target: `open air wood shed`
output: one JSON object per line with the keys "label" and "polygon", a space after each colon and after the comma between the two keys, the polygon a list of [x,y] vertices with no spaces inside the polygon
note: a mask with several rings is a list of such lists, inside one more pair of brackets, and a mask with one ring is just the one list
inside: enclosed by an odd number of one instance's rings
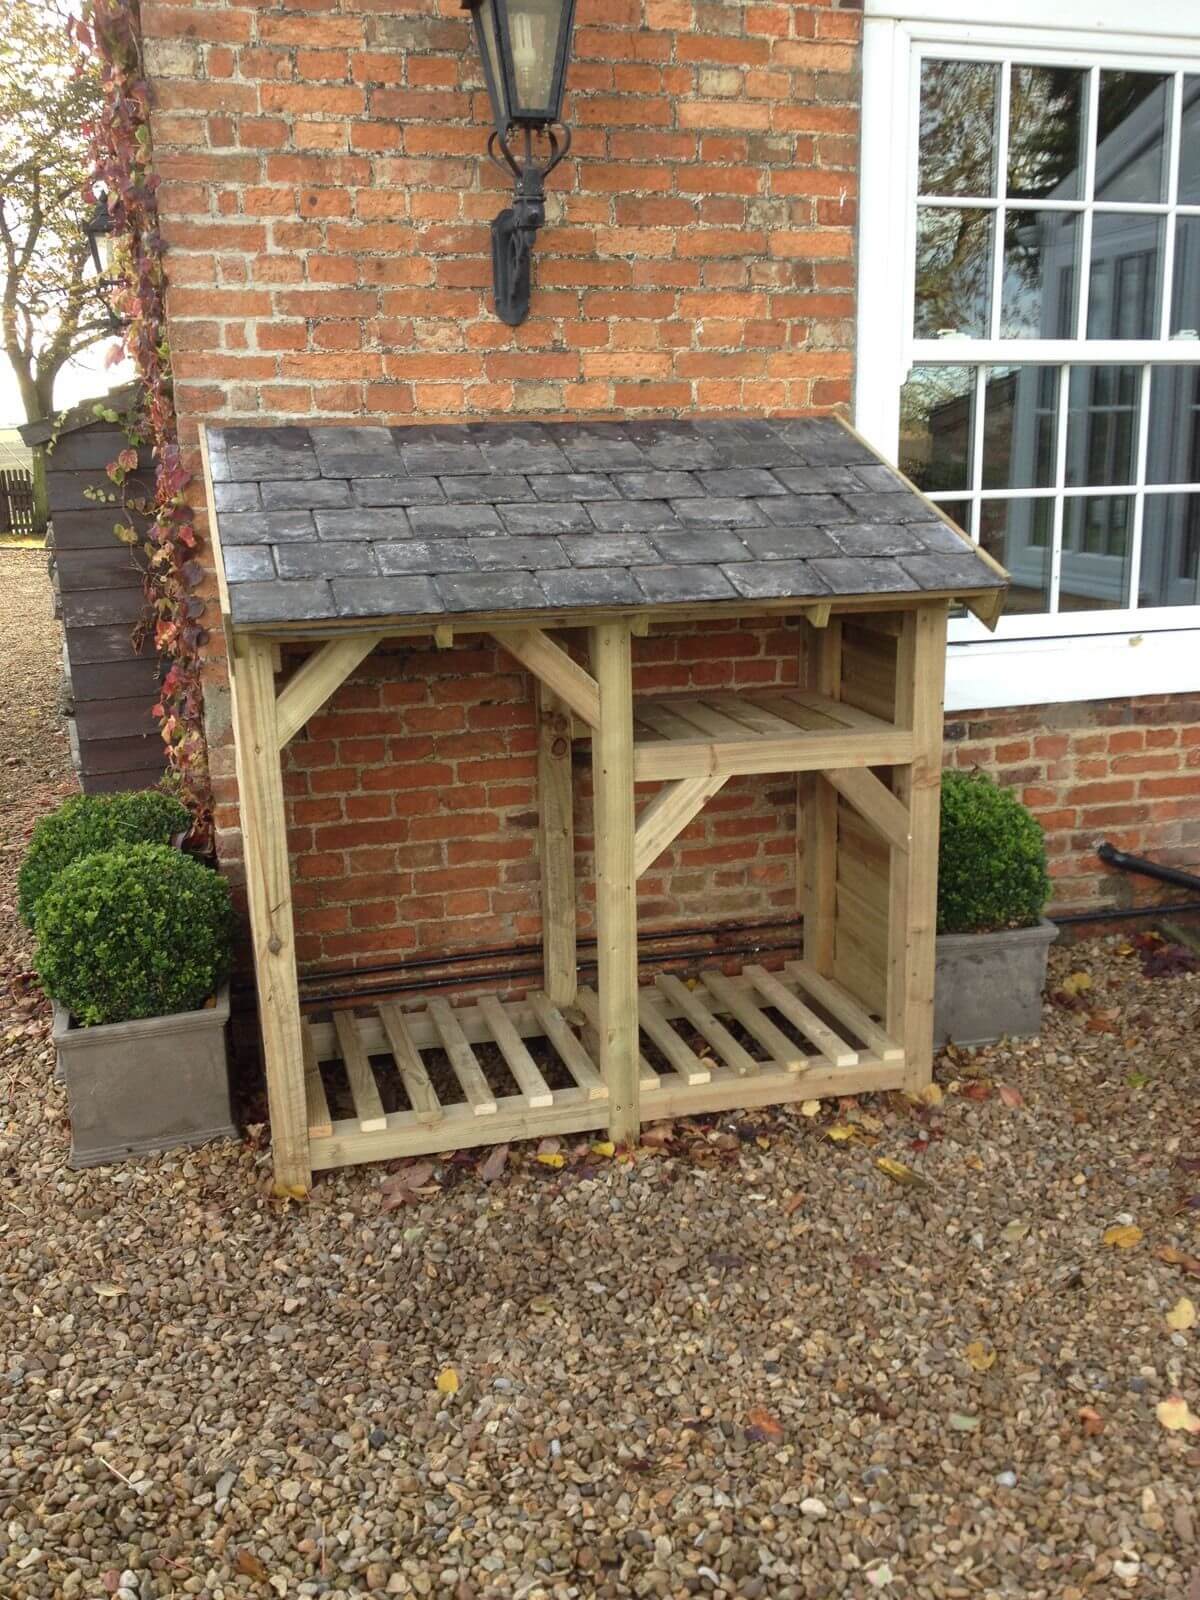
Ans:
{"label": "open air wood shed", "polygon": [[[634,1140],[644,1119],[924,1084],[931,1068],[942,695],[947,610],[960,601],[991,622],[1003,600],[1006,576],[852,431],[831,418],[346,428],[209,428],[205,440],[206,474],[231,677],[240,807],[277,1179],[306,1188],[314,1169],[526,1137],[606,1128],[615,1142]],[[393,1002],[336,1011],[327,1022],[300,1013],[280,752],[371,650],[386,639],[432,635],[443,648],[488,633],[528,669],[538,702],[544,987],[517,1000],[478,994],[458,1008],[438,994],[405,1009]],[[799,774],[804,884],[803,959],[780,970],[703,971],[696,989],[669,975],[638,983],[636,880],[730,776],[765,772]],[[751,693],[634,697],[632,667],[639,640],[658,624],[765,613],[803,618],[798,687]],[[571,743],[591,745],[599,974],[594,990],[577,982]],[[356,1115],[331,1122],[321,1064],[343,1064]],[[433,1050],[448,1058],[459,1094],[439,1097],[424,1058]],[[314,648],[284,683],[276,683],[277,648],[301,640]],[[552,1088],[529,1045],[544,1039],[570,1081]],[[375,1070],[383,1065],[402,1082],[406,1105],[386,1112]],[[486,1062],[499,1060],[513,1094],[490,1083]],[[636,812],[635,784],[661,786]]]}

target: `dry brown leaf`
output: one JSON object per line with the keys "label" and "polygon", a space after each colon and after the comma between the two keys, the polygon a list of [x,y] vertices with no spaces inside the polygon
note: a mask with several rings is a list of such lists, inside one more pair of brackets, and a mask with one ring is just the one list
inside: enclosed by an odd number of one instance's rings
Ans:
{"label": "dry brown leaf", "polygon": [[1143,1235],[1141,1228],[1133,1224],[1114,1225],[1105,1230],[1103,1237],[1103,1243],[1108,1246],[1126,1250],[1134,1248],[1141,1242]]}
{"label": "dry brown leaf", "polygon": [[991,1097],[992,1087],[990,1080],[983,1078],[979,1078],[963,1083],[960,1089],[961,1096],[974,1101],[984,1101]]}
{"label": "dry brown leaf", "polygon": [[1006,1084],[998,1084],[997,1091],[999,1097],[1005,1106],[1011,1109],[1023,1107],[1024,1101],[1022,1094],[1016,1088]]}
{"label": "dry brown leaf", "polygon": [[943,1103],[944,1095],[940,1086],[935,1082],[931,1082],[922,1087],[917,1097],[921,1103],[928,1107],[935,1108]]}
{"label": "dry brown leaf", "polygon": [[789,1196],[782,1206],[785,1215],[791,1215],[805,1203],[806,1197],[805,1192],[796,1192]]}
{"label": "dry brown leaf", "polygon": [[965,1359],[975,1372],[982,1373],[988,1371],[995,1363],[997,1359],[997,1354],[994,1350],[990,1350],[980,1339],[968,1343],[964,1350]]}
{"label": "dry brown leaf", "polygon": [[644,1145],[661,1148],[669,1143],[674,1136],[674,1124],[670,1122],[661,1122],[641,1129],[640,1141]]}
{"label": "dry brown leaf", "polygon": [[495,1146],[489,1153],[478,1169],[478,1176],[486,1183],[491,1183],[497,1181],[505,1169],[509,1153],[509,1145],[506,1143]]}
{"label": "dry brown leaf", "polygon": [[1097,1436],[1103,1433],[1105,1426],[1104,1420],[1094,1408],[1084,1407],[1079,1410],[1078,1416],[1086,1436]]}
{"label": "dry brown leaf", "polygon": [[1172,1245],[1161,1245],[1155,1249],[1154,1253],[1157,1258],[1167,1264],[1179,1266],[1190,1275],[1200,1276],[1200,1257],[1185,1252]]}
{"label": "dry brown leaf", "polygon": [[1200,1432],[1200,1419],[1193,1414],[1187,1401],[1181,1395],[1173,1394],[1156,1406],[1156,1415],[1161,1425],[1169,1431],[1184,1431],[1195,1434]]}
{"label": "dry brown leaf", "polygon": [[452,1367],[446,1367],[439,1374],[436,1380],[436,1387],[439,1393],[452,1395],[458,1392],[460,1385],[459,1377],[456,1370]]}
{"label": "dry brown leaf", "polygon": [[927,1189],[932,1187],[929,1181],[904,1164],[889,1157],[877,1157],[875,1163],[876,1167],[893,1181],[900,1185]]}
{"label": "dry brown leaf", "polygon": [[256,1554],[249,1550],[240,1547],[234,1558],[233,1563],[234,1570],[240,1574],[250,1577],[258,1581],[267,1581],[268,1573],[266,1566]]}
{"label": "dry brown leaf", "polygon": [[857,1137],[857,1130],[851,1125],[844,1123],[836,1123],[829,1126],[825,1131],[826,1137],[833,1142],[847,1142],[853,1140]]}
{"label": "dry brown leaf", "polygon": [[1060,986],[1063,991],[1072,996],[1076,996],[1092,987],[1092,980],[1089,974],[1083,971],[1075,971],[1065,978]]}
{"label": "dry brown leaf", "polygon": [[1180,1297],[1175,1306],[1166,1314],[1165,1319],[1168,1328],[1174,1331],[1181,1332],[1188,1331],[1197,1325],[1197,1314],[1196,1307],[1193,1301],[1187,1297]]}
{"label": "dry brown leaf", "polygon": [[754,1407],[748,1412],[746,1430],[747,1436],[756,1440],[767,1440],[775,1442],[782,1440],[784,1436],[784,1430],[777,1418],[763,1407]]}

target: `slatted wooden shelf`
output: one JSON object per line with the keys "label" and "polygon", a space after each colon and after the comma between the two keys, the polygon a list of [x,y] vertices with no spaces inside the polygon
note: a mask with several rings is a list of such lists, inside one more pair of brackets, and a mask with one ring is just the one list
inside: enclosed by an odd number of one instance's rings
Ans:
{"label": "slatted wooden shelf", "polygon": [[[382,1003],[366,1016],[340,1009],[329,1022],[303,1021],[309,1137],[313,1169],[499,1142],[600,1129],[608,1124],[608,1092],[598,1069],[596,994],[584,986],[574,1007],[558,1007],[540,990],[517,1002],[484,995],[457,1007],[439,996],[402,1010],[396,1003]],[[662,974],[638,990],[642,1116],[657,1118],[897,1087],[903,1080],[904,1051],[849,994],[798,961],[775,973],[753,964],[734,977],[709,969],[691,984]],[[330,1117],[330,1086],[319,1064],[339,1062],[345,1075],[354,1116]],[[500,1061],[519,1092],[505,1092],[495,1062]],[[384,1099],[398,1100],[401,1089],[408,1105],[385,1113]],[[646,1057],[646,1046],[659,1055],[661,1070]],[[555,1089],[546,1075],[570,1081]]]}
{"label": "slatted wooden shelf", "polygon": [[[720,692],[634,698],[633,774],[636,781],[725,777],[753,773],[851,768],[905,763],[912,759],[913,742],[911,733],[850,704],[813,691],[792,689],[734,693]],[[590,735],[586,725],[578,725],[575,735],[583,740]]]}

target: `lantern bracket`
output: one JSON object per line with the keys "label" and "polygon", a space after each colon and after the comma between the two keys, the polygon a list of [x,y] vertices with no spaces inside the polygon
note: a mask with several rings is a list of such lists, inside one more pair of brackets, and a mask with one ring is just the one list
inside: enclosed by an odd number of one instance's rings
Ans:
{"label": "lantern bracket", "polygon": [[494,296],[497,315],[509,326],[518,326],[527,319],[530,304],[532,252],[538,231],[545,224],[545,200],[544,179],[567,154],[571,143],[571,130],[564,126],[560,138],[550,126],[543,130],[550,151],[546,159],[540,159],[535,151],[531,127],[522,128],[524,148],[519,157],[513,151],[505,134],[495,130],[489,138],[488,155],[495,165],[513,180],[513,204],[499,213],[491,224]]}

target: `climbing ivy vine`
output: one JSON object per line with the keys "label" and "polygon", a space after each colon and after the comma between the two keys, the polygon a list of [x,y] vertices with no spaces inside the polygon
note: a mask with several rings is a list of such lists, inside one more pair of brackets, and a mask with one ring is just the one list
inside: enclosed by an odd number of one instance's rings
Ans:
{"label": "climbing ivy vine", "polygon": [[[179,791],[194,813],[194,836],[207,833],[210,804],[201,679],[205,602],[199,591],[205,573],[197,557],[198,537],[186,494],[193,479],[180,446],[165,316],[164,245],[160,229],[149,120],[149,92],[142,66],[140,21],[135,0],[84,0],[81,17],[72,23],[72,33],[102,84],[102,112],[85,127],[94,166],[86,198],[106,203],[115,247],[109,272],[115,284],[113,307],[123,326],[113,359],[129,356],[138,378],[136,408],[123,421],[130,444],[107,469],[125,516],[114,531],[125,543],[143,543],[147,560],[146,590],[154,646],[168,664],[155,710]],[[151,492],[139,491],[135,475],[139,450],[149,446],[154,460],[154,480]]]}

